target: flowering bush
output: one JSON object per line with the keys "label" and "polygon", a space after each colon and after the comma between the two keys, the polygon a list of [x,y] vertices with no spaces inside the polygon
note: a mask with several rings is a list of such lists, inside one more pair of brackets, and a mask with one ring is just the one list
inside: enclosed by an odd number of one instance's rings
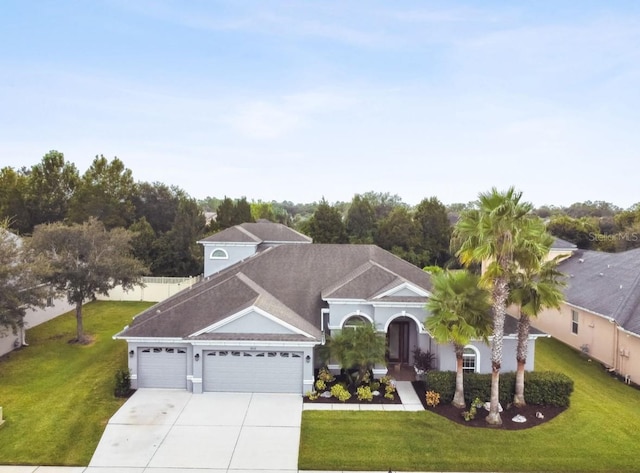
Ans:
{"label": "flowering bush", "polygon": [[331,373],[326,367],[322,367],[319,371],[317,378],[320,380],[324,381],[326,383],[331,382],[335,380],[335,378]]}
{"label": "flowering bush", "polygon": [[312,401],[318,399],[319,395],[319,393],[317,392],[312,392],[310,391],[306,393],[307,398]]}
{"label": "flowering bush", "polygon": [[394,385],[390,383],[391,384],[386,384],[385,389],[385,393],[384,397],[391,400],[395,399],[395,395],[394,394],[396,390]]}
{"label": "flowering bush", "polygon": [[332,396],[336,398],[342,402],[344,402],[351,398],[351,394],[349,392],[344,386],[340,384],[335,384],[337,385],[332,386],[331,391],[330,391]]}
{"label": "flowering bush", "polygon": [[358,400],[363,401],[367,401],[371,402],[373,399],[373,394],[370,387],[368,386],[359,386],[356,391]]}
{"label": "flowering bush", "polygon": [[320,379],[318,379],[315,384],[316,390],[321,391],[322,391],[326,390],[326,384],[324,380]]}
{"label": "flowering bush", "polygon": [[433,407],[437,406],[440,402],[440,394],[434,391],[427,391],[426,394],[426,402],[427,406],[432,407]]}

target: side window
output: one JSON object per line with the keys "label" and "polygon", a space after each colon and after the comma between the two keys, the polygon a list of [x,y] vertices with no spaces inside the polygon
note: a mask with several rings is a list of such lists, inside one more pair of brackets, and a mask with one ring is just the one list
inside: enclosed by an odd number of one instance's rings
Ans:
{"label": "side window", "polygon": [[578,334],[579,317],[579,313],[575,310],[572,310],[571,313],[572,315],[571,330],[573,334]]}
{"label": "side window", "polygon": [[468,346],[464,348],[463,355],[463,372],[477,372],[478,366],[478,354],[475,348]]}

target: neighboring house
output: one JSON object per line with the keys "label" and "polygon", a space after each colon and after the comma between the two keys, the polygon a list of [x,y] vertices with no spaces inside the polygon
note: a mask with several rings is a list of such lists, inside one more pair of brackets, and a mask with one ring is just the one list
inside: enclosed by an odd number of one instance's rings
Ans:
{"label": "neighboring house", "polygon": [[534,326],[563,342],[588,354],[590,358],[597,360],[629,381],[640,384],[640,248],[620,253],[610,253],[574,249],[571,256],[560,263],[558,269],[567,275],[567,286],[564,291],[565,301],[559,310],[546,310],[531,322]]}
{"label": "neighboring house", "polygon": [[[380,334],[386,334],[388,345],[388,365],[376,367],[376,375],[386,373],[389,365],[412,364],[412,350],[416,347],[436,353],[437,369],[455,370],[455,356],[451,345],[437,345],[425,330],[423,322],[428,315],[425,306],[431,286],[429,274],[375,245],[346,245],[312,244],[309,238],[281,224],[259,222],[230,228],[203,240],[205,263],[204,280],[139,314],[128,327],[113,338],[127,340],[132,387],[179,388],[199,393],[205,391],[283,392],[302,393],[312,390],[314,374],[320,363],[317,349],[332,332],[371,322]],[[473,342],[465,350],[465,370],[478,372],[491,372],[490,348],[481,342]],[[516,322],[510,318],[505,333],[505,350],[504,371],[515,370]],[[529,344],[528,369],[533,369],[535,342]],[[541,334],[534,330],[532,340]]]}
{"label": "neighboring house", "polygon": [[[7,354],[13,350],[21,347],[27,345],[26,334],[28,329],[43,323],[71,310],[75,307],[68,303],[65,297],[57,297],[52,293],[45,302],[44,307],[38,308],[28,309],[25,314],[23,327],[19,328],[15,335],[11,328],[3,327],[0,326],[0,356]],[[8,232],[11,238],[15,239],[18,245],[22,244],[21,238],[13,233]]]}

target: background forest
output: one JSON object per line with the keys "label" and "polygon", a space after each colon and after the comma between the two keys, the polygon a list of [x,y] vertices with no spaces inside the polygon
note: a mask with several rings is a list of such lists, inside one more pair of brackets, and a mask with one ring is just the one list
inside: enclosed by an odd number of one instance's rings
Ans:
{"label": "background forest", "polygon": [[[200,274],[202,270],[202,251],[197,241],[211,234],[240,223],[263,219],[282,223],[310,236],[317,243],[373,243],[420,267],[431,265],[454,266],[450,244],[451,229],[461,211],[473,206],[474,202],[444,205],[435,197],[425,197],[416,207],[406,203],[397,195],[374,191],[354,195],[351,201],[330,203],[322,198],[319,202],[308,203],[248,201],[245,197],[209,197],[197,201],[184,190],[167,184],[136,181],[131,170],[118,158],[109,159],[98,155],[83,174],[58,151],[50,151],[35,165],[18,169],[7,167],[0,169],[0,219],[6,219],[11,230],[22,235],[30,235],[38,224],[57,222],[81,223],[94,216],[108,228],[125,228],[135,233],[132,243],[134,255],[144,262],[154,276],[187,276]],[[548,229],[553,235],[574,243],[580,248],[614,252],[640,247],[640,202],[625,210],[604,201],[588,201],[564,207],[545,205],[536,209],[536,213],[547,222]]]}

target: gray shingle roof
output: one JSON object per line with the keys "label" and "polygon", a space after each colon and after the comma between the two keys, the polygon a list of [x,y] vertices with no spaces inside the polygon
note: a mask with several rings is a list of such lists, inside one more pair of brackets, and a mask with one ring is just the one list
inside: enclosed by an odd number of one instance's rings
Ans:
{"label": "gray shingle roof", "polygon": [[[129,327],[118,335],[124,337],[179,337],[184,338],[252,305],[262,306],[269,312],[302,331],[315,337],[320,338],[320,310],[327,305],[321,298],[325,288],[336,288],[337,283],[349,284],[349,280],[344,277],[354,274],[353,293],[342,294],[351,298],[367,299],[375,289],[388,285],[391,278],[409,282],[428,291],[431,287],[429,274],[374,245],[305,245],[282,245],[269,248],[253,257],[228,268],[152,307],[135,318]],[[365,271],[367,284],[357,278],[360,273],[355,270],[370,264],[375,271]]]}
{"label": "gray shingle roof", "polygon": [[282,224],[265,221],[260,221],[255,223],[245,223],[223,230],[200,241],[203,242],[249,243],[280,243],[284,242],[311,243],[312,239]]}
{"label": "gray shingle roof", "polygon": [[558,249],[556,250],[563,249],[577,249],[577,245],[568,241],[558,238],[554,238],[554,240],[551,246],[552,249]]}
{"label": "gray shingle roof", "polygon": [[640,248],[620,253],[609,253],[585,250],[578,250],[569,258],[560,263],[559,269],[568,276],[565,292],[565,298],[568,303],[613,319],[626,330],[640,335]]}

